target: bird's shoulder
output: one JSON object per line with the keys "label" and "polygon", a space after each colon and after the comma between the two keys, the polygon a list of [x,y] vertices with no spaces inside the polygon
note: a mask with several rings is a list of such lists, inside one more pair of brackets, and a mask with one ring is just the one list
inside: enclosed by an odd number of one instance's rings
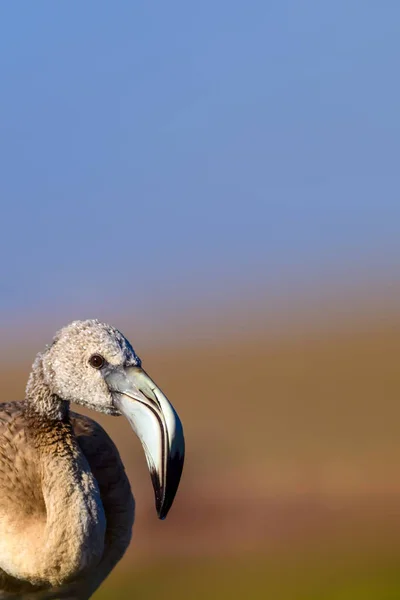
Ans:
{"label": "bird's shoulder", "polygon": [[[29,461],[29,455],[35,452],[34,448],[28,443],[28,425],[24,408],[24,402],[10,402],[0,403],[0,473],[2,468],[7,468],[14,461],[17,454]],[[34,458],[31,459],[35,462]]]}
{"label": "bird's shoulder", "polygon": [[130,485],[118,450],[113,441],[101,425],[96,421],[82,414],[71,412],[70,417],[73,428],[75,434],[79,445],[89,464],[98,484],[103,497],[104,491],[109,491],[116,487],[121,488],[126,488],[126,493],[130,496]]}
{"label": "bird's shoulder", "polygon": [[23,427],[25,419],[24,408],[24,401],[13,401],[11,402],[0,402],[0,434],[7,429],[13,424],[14,429],[20,429]]}
{"label": "bird's shoulder", "polygon": [[122,463],[118,450],[112,439],[98,422],[88,416],[77,413],[71,411],[70,416],[70,420],[79,445],[92,467],[92,465],[105,467],[109,462],[114,463]]}

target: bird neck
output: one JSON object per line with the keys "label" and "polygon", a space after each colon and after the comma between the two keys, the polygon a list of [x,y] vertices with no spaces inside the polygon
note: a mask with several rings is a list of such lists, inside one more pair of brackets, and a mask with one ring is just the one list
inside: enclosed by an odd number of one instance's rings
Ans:
{"label": "bird neck", "polygon": [[[39,488],[36,493],[33,487],[22,508],[17,505],[2,524],[2,535],[0,539],[0,554],[4,570],[17,579],[38,586],[59,586],[74,579],[99,563],[104,551],[106,520],[98,486],[87,461],[80,448],[70,422],[38,420],[27,415],[27,433],[34,456],[31,479]],[[22,463],[25,470],[27,463]]]}
{"label": "bird neck", "polygon": [[66,581],[95,565],[103,554],[106,525],[105,516],[98,486],[86,458],[80,448],[68,417],[68,421],[42,421],[40,425],[35,424],[34,442],[39,454],[43,498],[46,509],[46,521],[43,532],[43,540],[46,556],[40,562],[42,572],[40,577],[54,584]]}
{"label": "bird neck", "polygon": [[34,362],[31,373],[29,377],[26,389],[26,400],[28,413],[34,416],[45,418],[48,421],[64,421],[68,419],[69,413],[69,402],[65,401],[52,391],[47,383],[44,375],[42,355],[40,353]]}

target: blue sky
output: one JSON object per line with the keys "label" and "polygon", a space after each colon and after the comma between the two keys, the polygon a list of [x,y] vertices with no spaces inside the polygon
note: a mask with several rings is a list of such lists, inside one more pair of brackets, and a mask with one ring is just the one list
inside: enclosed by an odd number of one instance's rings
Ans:
{"label": "blue sky", "polygon": [[329,279],[386,273],[393,278],[398,274],[400,244],[399,225],[400,89],[398,66],[400,51],[400,4],[359,1],[218,2],[104,1],[28,1],[0,3],[0,137],[2,232],[1,237],[0,322],[62,312],[75,317],[122,311],[164,311],[169,306],[190,307],[226,303],[272,290],[276,293]]}

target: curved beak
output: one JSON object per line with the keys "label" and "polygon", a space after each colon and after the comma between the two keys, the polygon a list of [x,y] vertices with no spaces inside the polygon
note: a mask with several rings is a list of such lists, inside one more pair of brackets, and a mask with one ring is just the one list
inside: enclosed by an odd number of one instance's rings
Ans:
{"label": "curved beak", "polygon": [[128,420],[141,442],[144,450],[154,489],[156,509],[160,519],[164,519],[173,503],[179,484],[183,467],[185,448],[183,430],[181,422],[173,407],[166,397],[142,368],[138,367],[129,367],[110,372],[105,378],[113,397],[115,405]]}

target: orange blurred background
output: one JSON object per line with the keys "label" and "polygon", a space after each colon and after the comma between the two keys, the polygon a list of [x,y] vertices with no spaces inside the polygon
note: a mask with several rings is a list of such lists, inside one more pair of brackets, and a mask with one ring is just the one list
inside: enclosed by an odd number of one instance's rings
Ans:
{"label": "orange blurred background", "polygon": [[[400,346],[400,317],[392,307],[395,295],[383,297],[381,289],[369,288],[369,294],[336,297],[335,303],[321,302],[317,308],[289,313],[252,312],[251,316],[220,315],[220,329],[215,328],[205,339],[203,327],[180,340],[178,323],[175,339],[165,337],[158,345],[145,343],[144,333],[126,318],[122,329],[130,340],[143,338],[142,349],[135,343],[146,368],[173,401],[183,421],[188,446],[184,474],[175,503],[165,523],[157,519],[153,503],[153,494],[143,451],[125,419],[95,415],[118,444],[138,502],[133,541],[126,556],[95,597],[152,597],[161,592],[164,598],[243,598],[263,598],[271,594],[278,598],[395,598],[400,591],[397,565],[400,548],[400,487],[397,476],[400,445],[398,432],[400,383],[397,363]],[[22,398],[30,363],[43,332],[26,340],[22,355],[0,372],[3,393],[9,398]]]}

